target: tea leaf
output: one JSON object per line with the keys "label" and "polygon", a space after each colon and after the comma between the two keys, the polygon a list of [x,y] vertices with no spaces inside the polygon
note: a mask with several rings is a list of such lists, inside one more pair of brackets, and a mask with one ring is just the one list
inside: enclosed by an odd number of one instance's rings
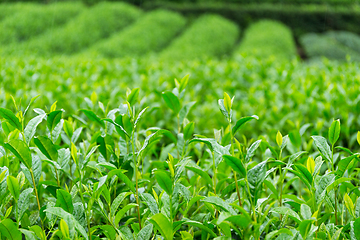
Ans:
{"label": "tea leaf", "polygon": [[8,218],[3,220],[0,223],[0,231],[3,236],[7,238],[6,239],[14,240],[18,240],[22,239],[22,237],[21,233],[18,229],[16,225],[11,219]]}
{"label": "tea leaf", "polygon": [[325,158],[327,160],[331,162],[332,158],[331,155],[331,151],[330,147],[327,142],[325,138],[320,136],[312,136],[313,139],[316,146],[319,151]]}
{"label": "tea leaf", "polygon": [[347,192],[344,196],[344,199],[345,205],[349,212],[354,218],[355,216],[355,208],[353,203],[351,199],[348,195]]}
{"label": "tea leaf", "polygon": [[304,220],[309,219],[311,219],[312,216],[311,209],[308,205],[304,204],[301,204],[300,210],[301,212],[301,216],[302,216]]}
{"label": "tea leaf", "polygon": [[340,134],[340,120],[338,119],[336,120],[334,120],[330,127],[328,135],[329,135],[329,140],[332,145],[334,145],[338,139]]}
{"label": "tea leaf", "polygon": [[127,211],[128,211],[132,208],[137,207],[138,205],[134,203],[131,203],[126,205],[116,213],[114,221],[115,225],[118,225],[120,221],[123,217]]}
{"label": "tea leaf", "polygon": [[254,115],[250,116],[244,117],[238,120],[235,125],[232,129],[233,135],[235,135],[237,131],[241,129],[245,124],[246,123],[253,119],[257,120],[260,118],[256,115]]}
{"label": "tea leaf", "polygon": [[7,143],[4,144],[4,147],[11,151],[29,170],[32,166],[32,159],[30,150],[26,143],[22,141],[17,139],[12,139],[14,140],[11,140]]}
{"label": "tea leaf", "polygon": [[282,134],[281,134],[279,130],[276,135],[276,143],[277,143],[279,147],[281,147],[283,140]]}
{"label": "tea leaf", "polygon": [[149,220],[156,228],[166,240],[172,240],[173,238],[173,233],[172,224],[166,216],[161,213],[159,213],[157,214],[152,216]]}
{"label": "tea leaf", "polygon": [[315,162],[313,158],[311,157],[310,156],[307,160],[307,168],[308,170],[312,175],[315,171]]}
{"label": "tea leaf", "polygon": [[206,202],[214,205],[232,214],[233,215],[237,214],[236,213],[225,201],[218,197],[214,196],[209,196],[211,197],[207,197],[201,200],[202,202]]}
{"label": "tea leaf", "polygon": [[138,88],[134,88],[134,90],[133,88],[128,96],[127,95],[127,100],[130,104],[132,106],[135,104],[138,98],[140,89]]}
{"label": "tea leaf", "polygon": [[88,239],[88,236],[85,230],[75,218],[73,215],[67,212],[61,208],[59,207],[51,207],[44,210],[46,212],[48,212],[57,216],[63,219],[64,219],[68,226],[74,226],[80,233],[85,239]]}
{"label": "tea leaf", "polygon": [[18,201],[20,192],[20,189],[18,181],[15,177],[11,176],[7,176],[7,185],[9,190],[11,194],[15,199],[17,201]]}
{"label": "tea leaf", "polygon": [[205,231],[211,235],[211,237],[216,237],[217,235],[209,228],[203,224],[199,222],[191,220],[187,220],[182,224],[187,224],[192,226],[197,227]]}
{"label": "tea leaf", "polygon": [[114,175],[118,176],[118,178],[124,182],[130,189],[134,194],[136,192],[135,189],[133,182],[122,172],[124,170],[118,169],[114,169],[116,170],[111,170],[108,174],[108,175],[107,179],[111,179]]}
{"label": "tea leaf", "polygon": [[19,119],[15,116],[13,112],[9,110],[4,108],[0,108],[0,115],[1,117],[6,119],[9,123],[20,131],[22,131],[22,125]]}
{"label": "tea leaf", "polygon": [[131,195],[131,192],[122,192],[124,193],[120,193],[112,202],[111,207],[111,212],[110,210],[111,214],[111,219],[114,215],[115,217],[115,214],[123,200],[128,196]]}
{"label": "tea leaf", "polygon": [[139,240],[148,240],[150,239],[152,235],[151,236],[153,229],[153,225],[151,224],[146,225],[143,229],[141,229],[137,235],[136,239]]}
{"label": "tea leaf", "polygon": [[47,121],[47,125],[50,132],[52,132],[55,127],[60,121],[62,116],[62,112],[64,111],[60,110],[56,110],[58,111],[53,111],[48,114]]}
{"label": "tea leaf", "polygon": [[357,155],[352,155],[352,156],[344,158],[339,161],[337,167],[338,165],[338,167],[335,173],[337,177],[343,177],[345,172],[352,161],[356,156]]}
{"label": "tea leaf", "polygon": [[165,171],[159,170],[155,172],[155,178],[158,183],[163,190],[170,196],[172,195],[173,189],[172,181],[171,179]]}
{"label": "tea leaf", "polygon": [[175,96],[172,92],[168,91],[167,92],[163,92],[162,95],[163,98],[168,107],[177,115],[179,113],[180,109],[180,102],[177,96]]}
{"label": "tea leaf", "polygon": [[25,128],[24,133],[26,142],[29,143],[34,136],[36,132],[37,127],[43,120],[46,116],[46,114],[41,114],[43,115],[39,115],[30,120],[26,127]]}
{"label": "tea leaf", "polygon": [[246,163],[250,161],[251,159],[255,154],[256,149],[258,148],[261,142],[261,140],[258,140],[254,142],[248,149],[245,157],[245,161]]}
{"label": "tea leaf", "polygon": [[105,128],[105,124],[104,123],[93,111],[89,110],[81,109],[80,111],[84,113],[89,119],[90,120],[95,122],[101,126],[101,127]]}
{"label": "tea leaf", "polygon": [[57,198],[55,207],[60,207],[69,213],[73,213],[74,208],[73,206],[71,194],[66,191],[62,189],[58,189],[56,192],[56,198]]}
{"label": "tea leaf", "polygon": [[232,105],[231,99],[229,95],[225,92],[224,93],[224,106],[228,113],[230,113],[230,112]]}
{"label": "tea leaf", "polygon": [[159,213],[159,208],[155,199],[151,194],[147,193],[143,193],[139,196],[141,196],[141,198],[145,203],[148,207],[151,213],[154,215],[158,213]]}
{"label": "tea leaf", "polygon": [[33,192],[33,188],[30,188],[26,189],[20,193],[18,203],[17,205],[18,209],[18,213],[16,217],[17,221],[20,221],[22,218],[24,214],[28,209],[30,205],[30,201],[31,193]]}
{"label": "tea leaf", "polygon": [[53,161],[57,161],[58,159],[58,152],[55,146],[50,139],[44,136],[34,137],[34,142],[41,152],[49,159]]}
{"label": "tea leaf", "polygon": [[225,160],[226,164],[228,164],[233,169],[241,175],[241,177],[246,178],[246,170],[241,161],[241,160],[235,157],[228,155],[223,155],[223,157]]}

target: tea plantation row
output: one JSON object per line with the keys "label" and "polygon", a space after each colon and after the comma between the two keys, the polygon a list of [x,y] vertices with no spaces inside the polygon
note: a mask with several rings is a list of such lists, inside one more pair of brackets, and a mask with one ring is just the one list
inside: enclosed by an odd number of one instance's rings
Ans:
{"label": "tea plantation row", "polygon": [[358,63],[319,62],[312,65],[306,65],[295,60],[285,63],[270,60],[262,61],[248,57],[229,61],[205,60],[169,63],[160,63],[152,59],[134,60],[87,60],[75,58],[39,59],[0,59],[0,108],[1,126],[0,159],[0,239],[166,239],[343,239],[360,240],[359,161],[360,123],[357,117],[360,111],[358,94],[359,82]]}
{"label": "tea plantation row", "polygon": [[[77,3],[59,3],[46,5],[22,4],[0,4],[0,27],[2,33],[0,37],[0,53],[4,56],[13,55],[17,56],[30,55],[50,56],[57,55],[69,55],[76,54],[89,57],[110,57],[115,58],[143,56],[154,54],[163,60],[184,59],[193,59],[204,56],[213,57],[221,57],[225,55],[254,55],[262,57],[275,56],[280,60],[288,60],[298,55],[291,30],[280,22],[265,20],[255,23],[246,29],[243,38],[239,38],[241,33],[239,27],[233,22],[218,15],[204,15],[190,20],[177,13],[161,9],[145,12],[134,6],[122,3],[101,3],[89,8]],[[301,43],[305,50],[307,56],[312,57],[324,56],[335,59],[345,60],[347,55],[358,61],[360,53],[360,38],[357,34],[343,33],[331,33],[335,35],[341,34],[341,38],[329,39],[328,35],[306,35],[301,38]]]}

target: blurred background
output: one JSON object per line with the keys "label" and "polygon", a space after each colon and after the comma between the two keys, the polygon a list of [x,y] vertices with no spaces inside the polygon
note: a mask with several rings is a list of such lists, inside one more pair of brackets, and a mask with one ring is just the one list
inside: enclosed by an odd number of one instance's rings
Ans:
{"label": "blurred background", "polygon": [[360,0],[180,0],[134,0],[112,1],[91,0],[73,1],[30,0],[26,1],[0,0],[0,56],[15,56],[24,55],[49,57],[60,55],[75,55],[79,56],[114,58],[154,56],[161,60],[182,59],[193,59],[205,57],[228,58],[239,56],[256,56],[262,58],[272,56],[279,60],[295,58],[308,59],[318,59],[322,57],[337,60],[360,61]]}

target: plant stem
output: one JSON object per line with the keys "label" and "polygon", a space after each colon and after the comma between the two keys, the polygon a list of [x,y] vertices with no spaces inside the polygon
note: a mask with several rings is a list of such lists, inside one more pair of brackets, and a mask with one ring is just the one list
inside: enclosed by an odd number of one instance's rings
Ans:
{"label": "plant stem", "polygon": [[[36,184],[32,168],[28,169],[30,170],[31,175],[34,187],[35,194],[36,196],[37,202],[39,213],[40,214],[41,207],[39,197],[36,186]],[[42,230],[44,230],[43,225],[43,223],[41,219],[41,224]]]}
{"label": "plant stem", "polygon": [[57,167],[54,167],[56,175],[57,183],[57,184],[60,188],[60,184],[58,172],[56,168]]}
{"label": "plant stem", "polygon": [[82,186],[82,178],[81,173],[79,167],[80,166],[77,166],[79,174],[79,183],[80,181],[79,187],[79,191],[81,200],[84,207],[86,216],[85,216],[87,221],[88,231],[89,239],[91,240],[90,222],[89,212],[86,211],[87,207],[85,205],[85,201],[83,197]]}
{"label": "plant stem", "polygon": [[135,176],[136,188],[136,192],[135,197],[136,195],[137,210],[138,214],[139,228],[141,231],[141,224],[140,207],[139,199],[138,188],[138,169],[137,160],[135,155],[134,136],[134,130],[132,134],[132,138],[131,142],[132,146],[133,162],[135,170]]}
{"label": "plant stem", "polygon": [[[231,147],[231,152],[232,156],[236,157],[235,156],[234,152],[233,139],[234,137],[232,131],[231,124],[231,120],[230,118],[228,119],[229,125],[230,137],[231,143],[230,141]],[[233,173],[235,181],[236,188],[239,204],[241,207],[242,205],[240,194],[237,178],[236,173],[233,169]]]}
{"label": "plant stem", "polygon": [[[335,224],[338,225],[337,207],[337,186],[334,187],[335,201]],[[334,160],[334,144],[332,144],[332,150],[331,163],[332,171],[335,175]]]}

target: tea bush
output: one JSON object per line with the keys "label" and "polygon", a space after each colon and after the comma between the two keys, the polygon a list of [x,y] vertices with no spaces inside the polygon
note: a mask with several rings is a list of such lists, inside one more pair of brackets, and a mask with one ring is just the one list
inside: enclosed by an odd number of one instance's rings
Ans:
{"label": "tea bush", "polygon": [[251,56],[251,55],[263,58],[267,58],[273,56],[279,59],[290,59],[296,56],[296,47],[295,42],[290,29],[285,25],[279,22],[274,21],[270,20],[263,20],[258,22],[251,25],[245,30],[243,39],[241,40],[239,48],[236,52],[236,54],[240,54],[244,56]]}
{"label": "tea bush", "polygon": [[192,25],[184,31],[182,35],[175,39],[165,50],[160,53],[160,58],[169,60],[182,59],[194,59],[194,58],[207,56],[212,57],[219,57],[229,53],[232,49],[239,36],[239,29],[235,24],[228,20],[216,15],[203,15],[194,21]]}
{"label": "tea bush", "polygon": [[[274,59],[264,60],[247,57],[234,60],[221,61],[213,59],[173,62],[161,62],[146,58],[139,60],[133,59],[115,60],[99,59],[84,60],[77,58],[56,58],[50,59],[32,58],[6,58],[0,59],[0,74],[0,107],[12,107],[11,93],[18,100],[29,101],[34,96],[41,94],[34,107],[50,106],[56,100],[59,108],[67,109],[66,114],[71,115],[78,113],[76,109],[93,108],[90,97],[95,90],[100,101],[104,103],[104,107],[115,108],[123,98],[127,87],[134,88],[139,86],[146,95],[146,101],[154,103],[151,107],[154,118],[146,119],[150,125],[156,125],[162,128],[171,129],[174,123],[171,115],[165,108],[155,104],[161,101],[161,92],[174,86],[167,80],[190,73],[191,75],[185,100],[189,102],[194,101],[202,104],[193,106],[190,116],[197,119],[196,130],[207,135],[223,123],[216,106],[217,99],[222,97],[222,89],[242,100],[234,103],[233,113],[235,117],[256,114],[260,117],[255,127],[242,129],[245,135],[254,138],[265,132],[270,136],[275,135],[278,129],[282,132],[300,131],[303,125],[309,123],[312,134],[324,134],[323,129],[329,126],[331,118],[340,118],[343,132],[339,141],[344,146],[354,147],[355,141],[354,134],[360,126],[356,116],[360,113],[360,104],[358,96],[360,77],[358,72],[359,64],[355,62],[341,63],[324,61],[317,64],[305,64],[298,61],[279,62]],[[293,138],[294,142],[299,145],[299,138]]]}
{"label": "tea bush", "polygon": [[[333,120],[324,137],[316,134],[307,139],[301,136],[310,131],[308,126],[285,135],[279,131],[268,139],[260,135],[252,139],[240,134],[244,128],[255,129],[259,119],[257,115],[235,117],[233,113],[238,96],[232,97],[225,92],[216,105],[223,118],[222,124],[214,127],[222,129],[208,135],[194,129],[200,123],[189,115],[192,103],[187,100],[190,79],[186,76],[180,80],[174,80],[175,88],[164,89],[158,102],[152,102],[136,88],[128,90],[116,108],[109,108],[99,101],[96,93],[90,94],[90,108],[81,109],[71,116],[66,117],[65,109],[59,109],[56,102],[48,108],[33,108],[36,97],[24,104],[15,98],[11,109],[0,108],[1,124],[1,136],[5,143],[0,143],[0,198],[1,216],[0,227],[1,239],[101,239],[166,239],[270,239],[274,237],[280,239],[358,239],[360,226],[360,195],[358,177],[358,146],[349,149],[339,145],[340,134],[343,130],[340,120]],[[156,111],[161,106],[165,108],[174,124],[168,128],[158,128],[159,124],[151,125],[148,120],[163,121],[163,116],[157,119]],[[255,128],[248,124],[251,120],[255,124]],[[360,145],[360,131],[356,138]],[[31,110],[36,114],[29,118]]]}
{"label": "tea bush", "polygon": [[[20,5],[14,5],[15,13],[0,22],[0,43],[3,44],[15,43],[25,41],[44,32],[49,29],[60,26],[68,21],[83,10],[83,6],[79,3],[55,3],[57,4],[43,5]],[[4,11],[12,11],[13,9],[6,10],[6,4]]]}
{"label": "tea bush", "polygon": [[47,55],[52,54],[72,54],[90,46],[100,40],[108,37],[116,32],[121,30],[129,25],[140,17],[142,13],[141,10],[133,6],[123,3],[116,3],[102,2],[88,9],[64,26],[42,35],[25,45],[24,48],[29,51]]}
{"label": "tea bush", "polygon": [[164,48],[184,27],[186,23],[186,19],[177,13],[164,10],[155,10],[141,17],[138,21],[122,31],[113,35],[109,38],[98,43],[93,47],[94,50],[104,56],[109,57],[122,57],[126,56],[137,57],[152,52],[157,52]]}
{"label": "tea bush", "polygon": [[360,37],[353,33],[342,31],[330,31],[323,34],[316,34],[312,33],[306,34],[299,39],[308,57],[314,58],[323,56],[330,59],[341,60],[346,60],[347,55],[351,57],[352,60],[360,61]]}

